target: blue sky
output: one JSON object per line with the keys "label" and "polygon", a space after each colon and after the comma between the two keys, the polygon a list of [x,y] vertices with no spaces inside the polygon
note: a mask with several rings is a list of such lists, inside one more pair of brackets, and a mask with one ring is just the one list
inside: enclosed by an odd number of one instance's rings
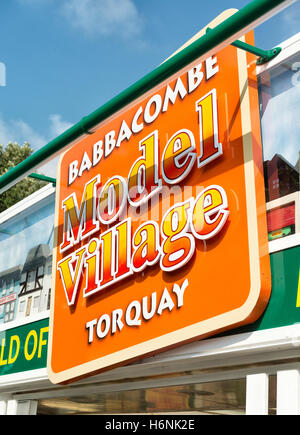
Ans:
{"label": "blue sky", "polygon": [[[10,140],[22,143],[27,139],[36,150],[77,121],[97,108],[153,69],[222,11],[229,8],[243,8],[250,0],[213,0],[209,2],[200,0],[10,0],[1,0],[0,9],[1,18],[0,35],[0,61],[6,65],[6,87],[0,87],[0,143],[5,144]],[[300,13],[300,0],[255,30],[256,44],[262,48],[268,49],[299,31]]]}

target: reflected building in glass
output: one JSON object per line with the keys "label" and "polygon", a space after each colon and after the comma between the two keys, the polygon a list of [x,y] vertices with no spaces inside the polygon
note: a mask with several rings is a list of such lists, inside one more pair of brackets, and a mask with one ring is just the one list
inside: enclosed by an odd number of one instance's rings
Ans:
{"label": "reflected building in glass", "polygon": [[49,307],[51,284],[51,260],[52,258],[49,246],[45,244],[40,244],[30,249],[27,256],[25,263],[22,270],[20,288],[17,318],[23,318],[45,310],[50,308]]}
{"label": "reflected building in glass", "polygon": [[5,323],[14,320],[16,314],[17,300],[20,287],[20,283],[22,266],[18,265],[8,269],[0,273],[0,323]]}

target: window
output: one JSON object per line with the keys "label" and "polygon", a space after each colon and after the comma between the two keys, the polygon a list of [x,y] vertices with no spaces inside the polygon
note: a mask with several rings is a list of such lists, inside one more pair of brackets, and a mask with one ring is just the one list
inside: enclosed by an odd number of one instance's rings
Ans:
{"label": "window", "polygon": [[245,414],[246,394],[246,379],[230,380],[156,388],[148,388],[130,391],[126,391],[88,394],[76,397],[68,397],[57,399],[45,399],[38,402],[37,414],[99,414],[116,413],[120,414],[141,413],[147,414],[158,413],[191,413],[207,415],[216,415]]}
{"label": "window", "polygon": [[[299,199],[300,201],[299,184],[300,126],[299,121],[300,85],[299,73],[300,69],[300,53],[295,53],[274,67],[261,72],[258,79],[259,87],[260,110],[264,160],[265,189],[267,204],[267,214],[269,241],[273,241],[300,232]],[[288,52],[292,53],[290,46]]]}
{"label": "window", "polygon": [[19,308],[19,312],[24,312],[25,310],[25,300],[21,300],[23,301],[20,301]]}
{"label": "window", "polygon": [[6,294],[6,283],[5,280],[3,283],[2,294],[0,295],[5,296]]}
{"label": "window", "polygon": [[262,133],[264,156],[264,169],[266,185],[266,193],[267,201],[271,201],[289,194],[295,192],[299,191],[299,165],[300,137],[299,111],[300,95],[300,82],[299,78],[300,60],[300,54],[295,55],[270,70],[265,71],[260,75],[259,82],[260,105]]}
{"label": "window", "polygon": [[15,305],[15,301],[8,303],[6,303],[5,308],[5,313],[4,322],[8,322],[13,320],[14,318]]}
{"label": "window", "polygon": [[39,307],[39,302],[40,298],[41,297],[37,296],[35,298],[34,296],[33,303],[33,308],[36,309]]}
{"label": "window", "polygon": [[28,271],[27,282],[27,291],[35,289],[36,281],[36,270],[34,270],[29,272]]}
{"label": "window", "polygon": [[40,277],[44,275],[44,266],[40,266],[38,269],[38,277]]}

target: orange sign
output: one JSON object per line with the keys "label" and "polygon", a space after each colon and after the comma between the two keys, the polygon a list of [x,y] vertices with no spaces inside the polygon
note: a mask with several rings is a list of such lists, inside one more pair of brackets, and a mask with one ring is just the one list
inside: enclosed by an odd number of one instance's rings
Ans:
{"label": "orange sign", "polygon": [[[254,56],[229,46],[213,56],[194,62],[107,120],[93,133],[64,153],[59,163],[56,205],[56,223],[57,237],[54,255],[53,293],[51,305],[48,370],[52,383],[65,383],[185,343],[254,321],[261,315],[268,301],[270,290],[270,277],[267,238],[262,159]],[[246,36],[246,42],[254,44],[252,32]]]}

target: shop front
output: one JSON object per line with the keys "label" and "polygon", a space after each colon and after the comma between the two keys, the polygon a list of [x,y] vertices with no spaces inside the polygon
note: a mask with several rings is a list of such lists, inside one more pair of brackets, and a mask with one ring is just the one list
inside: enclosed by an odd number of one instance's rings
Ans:
{"label": "shop front", "polygon": [[[156,85],[104,122],[61,155],[55,187],[50,184],[0,214],[0,414],[53,415],[80,414],[180,414],[203,415],[300,414],[300,210],[298,126],[297,109],[300,99],[300,33],[280,44],[281,51],[272,61],[256,65],[256,56],[231,45],[192,62],[171,77]],[[234,13],[231,9],[209,24],[212,28]],[[253,30],[242,40],[254,46]]]}

